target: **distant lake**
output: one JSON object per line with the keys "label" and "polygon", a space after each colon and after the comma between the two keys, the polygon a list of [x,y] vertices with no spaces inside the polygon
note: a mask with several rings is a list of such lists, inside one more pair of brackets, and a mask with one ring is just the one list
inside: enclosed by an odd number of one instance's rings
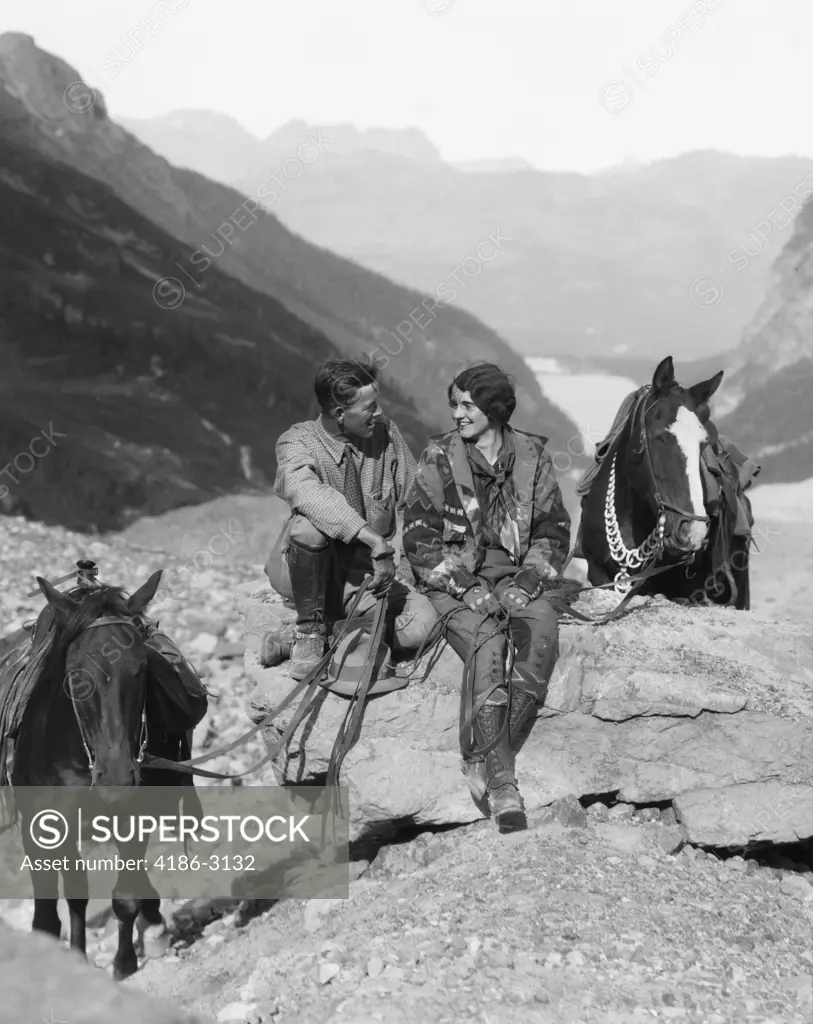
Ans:
{"label": "distant lake", "polygon": [[533,371],[544,395],[567,415],[578,426],[586,451],[591,454],[608,431],[623,399],[638,386],[632,379],[600,373],[590,374],[565,372],[563,367],[554,359],[542,357],[527,357],[526,362]]}

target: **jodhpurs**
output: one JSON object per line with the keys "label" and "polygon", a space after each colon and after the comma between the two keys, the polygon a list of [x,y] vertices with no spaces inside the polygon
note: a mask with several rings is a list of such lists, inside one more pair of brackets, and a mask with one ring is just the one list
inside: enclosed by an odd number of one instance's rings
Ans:
{"label": "jodhpurs", "polygon": [[[512,676],[513,687],[531,694],[540,706],[544,704],[550,679],[558,657],[558,614],[551,604],[541,596],[530,602],[524,609],[511,612],[511,624],[515,653]],[[463,601],[444,593],[431,593],[431,601],[440,615],[456,609],[446,625],[446,638],[459,657],[465,661],[477,634],[481,640],[499,626],[498,620],[471,611]],[[497,683],[487,703],[507,704],[508,693],[505,683],[505,668],[507,641],[506,633],[499,633],[479,647],[475,655],[474,674],[474,700]],[[499,582],[493,590],[498,598],[511,582],[510,578]]]}
{"label": "jodhpurs", "polygon": [[[302,515],[294,515],[287,523],[265,566],[265,571],[273,589],[285,599],[294,601],[294,589],[292,585],[291,546],[297,546],[294,571],[306,574],[306,584],[300,591],[313,590],[308,601],[297,607],[297,629],[313,631],[318,614],[322,614],[328,623],[348,613],[365,575],[373,573],[369,548],[360,542],[347,544],[327,537]],[[416,653],[439,621],[432,601],[396,578],[388,589],[388,640],[394,651],[403,654]],[[359,617],[372,610],[376,603],[375,595],[365,594],[354,614]],[[316,567],[319,560],[327,558],[327,570],[323,575]]]}

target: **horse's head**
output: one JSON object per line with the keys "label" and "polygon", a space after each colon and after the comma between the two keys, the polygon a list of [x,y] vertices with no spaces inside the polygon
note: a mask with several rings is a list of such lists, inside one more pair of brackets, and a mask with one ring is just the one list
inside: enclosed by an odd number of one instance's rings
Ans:
{"label": "horse's head", "polygon": [[53,611],[56,630],[53,656],[63,673],[63,686],[70,699],[87,756],[93,785],[116,786],[138,785],[140,778],[140,762],[146,743],[146,683],[148,662],[143,630],[138,618],[153,598],[162,574],[159,570],[129,598],[121,588],[106,585],[64,593],[57,590],[42,577],[36,580]]}
{"label": "horse's head", "polygon": [[636,490],[647,499],[655,515],[665,515],[664,544],[669,551],[682,555],[701,550],[707,538],[709,522],[706,512],[701,471],[701,449],[708,441],[708,434],[698,412],[708,420],[708,402],[721,383],[723,371],[700,383],[685,389],[675,381],[672,356],[660,362],[654,373],[650,390],[633,425],[628,452],[627,472]]}

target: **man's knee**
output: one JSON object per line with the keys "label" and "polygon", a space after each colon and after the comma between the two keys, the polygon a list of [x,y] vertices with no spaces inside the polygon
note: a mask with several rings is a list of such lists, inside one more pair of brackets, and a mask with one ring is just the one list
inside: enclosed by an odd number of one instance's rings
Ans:
{"label": "man's knee", "polygon": [[289,601],[292,597],[292,591],[288,561],[288,552],[292,539],[298,547],[308,551],[319,552],[327,548],[328,538],[317,529],[306,517],[297,514],[286,522],[264,566],[264,570],[273,590]]}
{"label": "man's knee", "polygon": [[291,522],[289,534],[289,539],[296,542],[300,546],[308,550],[315,551],[323,550],[328,546],[329,538],[319,530],[304,516],[299,514],[294,516]]}

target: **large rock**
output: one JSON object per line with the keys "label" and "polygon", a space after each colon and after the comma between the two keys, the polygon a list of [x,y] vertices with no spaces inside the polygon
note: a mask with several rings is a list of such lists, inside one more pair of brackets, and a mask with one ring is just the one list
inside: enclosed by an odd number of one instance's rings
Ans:
{"label": "large rock", "polygon": [[[813,800],[799,799],[791,812],[765,820],[758,810],[773,799],[775,784],[803,788],[813,782],[813,751],[808,740],[813,712],[812,634],[806,625],[762,620],[753,614],[719,609],[687,609],[659,599],[634,599],[629,613],[604,627],[566,619],[560,629],[560,657],[538,719],[517,757],[518,780],[530,813],[570,794],[589,796],[614,793],[619,800],[644,804],[673,800],[688,841],[721,847],[759,841],[784,842],[813,835]],[[467,822],[480,818],[461,773],[458,743],[459,694],[462,663],[447,646],[428,675],[426,658],[407,688],[369,701],[359,740],[345,760],[342,779],[351,789],[351,839],[371,828],[408,822],[423,826]],[[323,692],[317,713],[298,731],[280,765],[281,777],[292,782],[317,781],[325,772],[336,735],[349,704],[342,698]],[[254,649],[246,651],[245,668],[257,684],[249,700],[248,714],[257,722],[293,688],[286,666],[263,670]],[[259,589],[247,597],[246,623],[255,630],[260,617],[292,614]],[[577,607],[596,617],[616,603],[617,597],[596,593],[584,596]],[[272,725],[266,738],[272,742],[280,732]],[[291,713],[287,709],[278,720],[283,728]]]}
{"label": "large rock", "polygon": [[114,982],[102,971],[90,966],[58,941],[41,933],[24,933],[11,930],[0,922],[0,1024],[17,1024],[41,1021],[68,1024],[142,1024],[146,1021],[156,1024],[211,1024],[207,1019],[169,1007]]}

